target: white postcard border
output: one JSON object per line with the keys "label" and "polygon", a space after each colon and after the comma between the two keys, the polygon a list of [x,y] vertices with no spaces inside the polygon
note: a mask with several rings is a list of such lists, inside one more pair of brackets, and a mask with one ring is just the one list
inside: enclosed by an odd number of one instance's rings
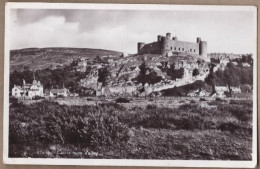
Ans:
{"label": "white postcard border", "polygon": [[[3,159],[5,164],[21,164],[44,165],[76,165],[99,166],[147,166],[168,167],[172,166],[179,167],[219,167],[242,168],[254,168],[257,163],[257,8],[253,6],[222,6],[192,5],[175,5],[149,4],[104,4],[82,3],[25,3],[7,2],[5,10],[5,39],[4,74],[4,100],[3,133]],[[256,47],[253,53],[254,59],[253,104],[253,124],[252,161],[237,161],[203,160],[141,160],[119,159],[70,159],[48,158],[9,158],[8,155],[9,111],[9,87],[9,57],[10,59],[9,44],[10,10],[15,8],[32,9],[94,9],[117,10],[174,10],[191,11],[189,10],[198,11],[210,11],[214,10],[221,11],[234,11],[238,10],[243,11],[252,11],[254,14],[254,25],[256,38],[255,39]]]}

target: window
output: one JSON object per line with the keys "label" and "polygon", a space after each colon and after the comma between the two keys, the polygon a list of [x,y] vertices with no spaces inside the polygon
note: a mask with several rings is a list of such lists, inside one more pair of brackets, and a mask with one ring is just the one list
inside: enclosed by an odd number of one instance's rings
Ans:
{"label": "window", "polygon": [[181,50],[179,47],[179,52]]}
{"label": "window", "polygon": [[194,54],[196,52],[195,48],[194,50]]}
{"label": "window", "polygon": [[173,48],[174,47],[171,47],[171,51]]}
{"label": "window", "polygon": [[184,51],[184,48],[182,48],[182,51]]}
{"label": "window", "polygon": [[176,50],[176,47],[174,47],[174,50]]}
{"label": "window", "polygon": [[190,52],[192,52],[192,49],[190,49]]}

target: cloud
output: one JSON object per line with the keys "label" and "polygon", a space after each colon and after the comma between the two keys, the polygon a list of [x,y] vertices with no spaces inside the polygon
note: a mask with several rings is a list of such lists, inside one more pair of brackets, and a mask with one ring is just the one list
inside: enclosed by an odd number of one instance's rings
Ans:
{"label": "cloud", "polygon": [[37,22],[24,25],[20,26],[13,26],[13,28],[11,36],[11,48],[15,48],[38,47],[57,47],[57,45],[66,46],[70,46],[70,44],[76,41],[78,41],[77,40],[79,25],[80,24],[76,23],[65,22],[65,17],[61,16],[49,16],[47,17],[42,19]]}
{"label": "cloud", "polygon": [[34,47],[70,47],[95,48],[122,51],[124,52],[135,53],[136,51],[137,42],[144,42],[148,43],[156,40],[158,34],[164,35],[168,32],[171,32],[173,36],[178,36],[179,40],[195,42],[197,37],[201,37],[204,40],[208,41],[208,52],[224,52],[245,53],[254,51],[255,45],[255,36],[254,32],[252,12],[232,11],[234,12],[224,11],[149,11],[141,10],[143,11],[101,10],[92,10],[46,9],[12,9],[11,32],[11,49]]}

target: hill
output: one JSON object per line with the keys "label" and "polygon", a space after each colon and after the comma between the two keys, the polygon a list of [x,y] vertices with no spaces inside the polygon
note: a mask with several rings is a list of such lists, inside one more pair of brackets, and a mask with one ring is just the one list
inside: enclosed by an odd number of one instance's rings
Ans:
{"label": "hill", "polygon": [[121,52],[100,49],[80,48],[25,48],[27,49],[11,50],[10,53],[10,71],[18,70],[19,71],[26,69],[37,70],[48,68],[48,67],[53,69],[54,68],[70,64],[74,59],[83,58],[87,58],[85,59],[91,60],[98,56],[111,56],[118,57],[123,53]]}

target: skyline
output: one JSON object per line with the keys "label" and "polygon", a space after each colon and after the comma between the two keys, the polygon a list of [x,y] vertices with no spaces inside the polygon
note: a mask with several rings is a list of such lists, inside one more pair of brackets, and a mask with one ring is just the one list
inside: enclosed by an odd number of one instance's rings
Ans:
{"label": "skyline", "polygon": [[196,42],[196,38],[199,37],[203,40],[208,42],[208,53],[216,52],[237,53],[254,53],[256,46],[256,38],[254,24],[254,13],[251,11],[219,11],[215,10],[207,11],[180,11],[138,10],[112,10],[74,9],[11,9],[10,36],[10,49],[54,47],[65,47],[88,48],[104,49],[130,53],[132,54],[137,52],[137,43],[142,42],[149,43],[157,41],[157,35],[165,35],[169,31],[173,36],[177,36],[180,41],[185,41]]}

